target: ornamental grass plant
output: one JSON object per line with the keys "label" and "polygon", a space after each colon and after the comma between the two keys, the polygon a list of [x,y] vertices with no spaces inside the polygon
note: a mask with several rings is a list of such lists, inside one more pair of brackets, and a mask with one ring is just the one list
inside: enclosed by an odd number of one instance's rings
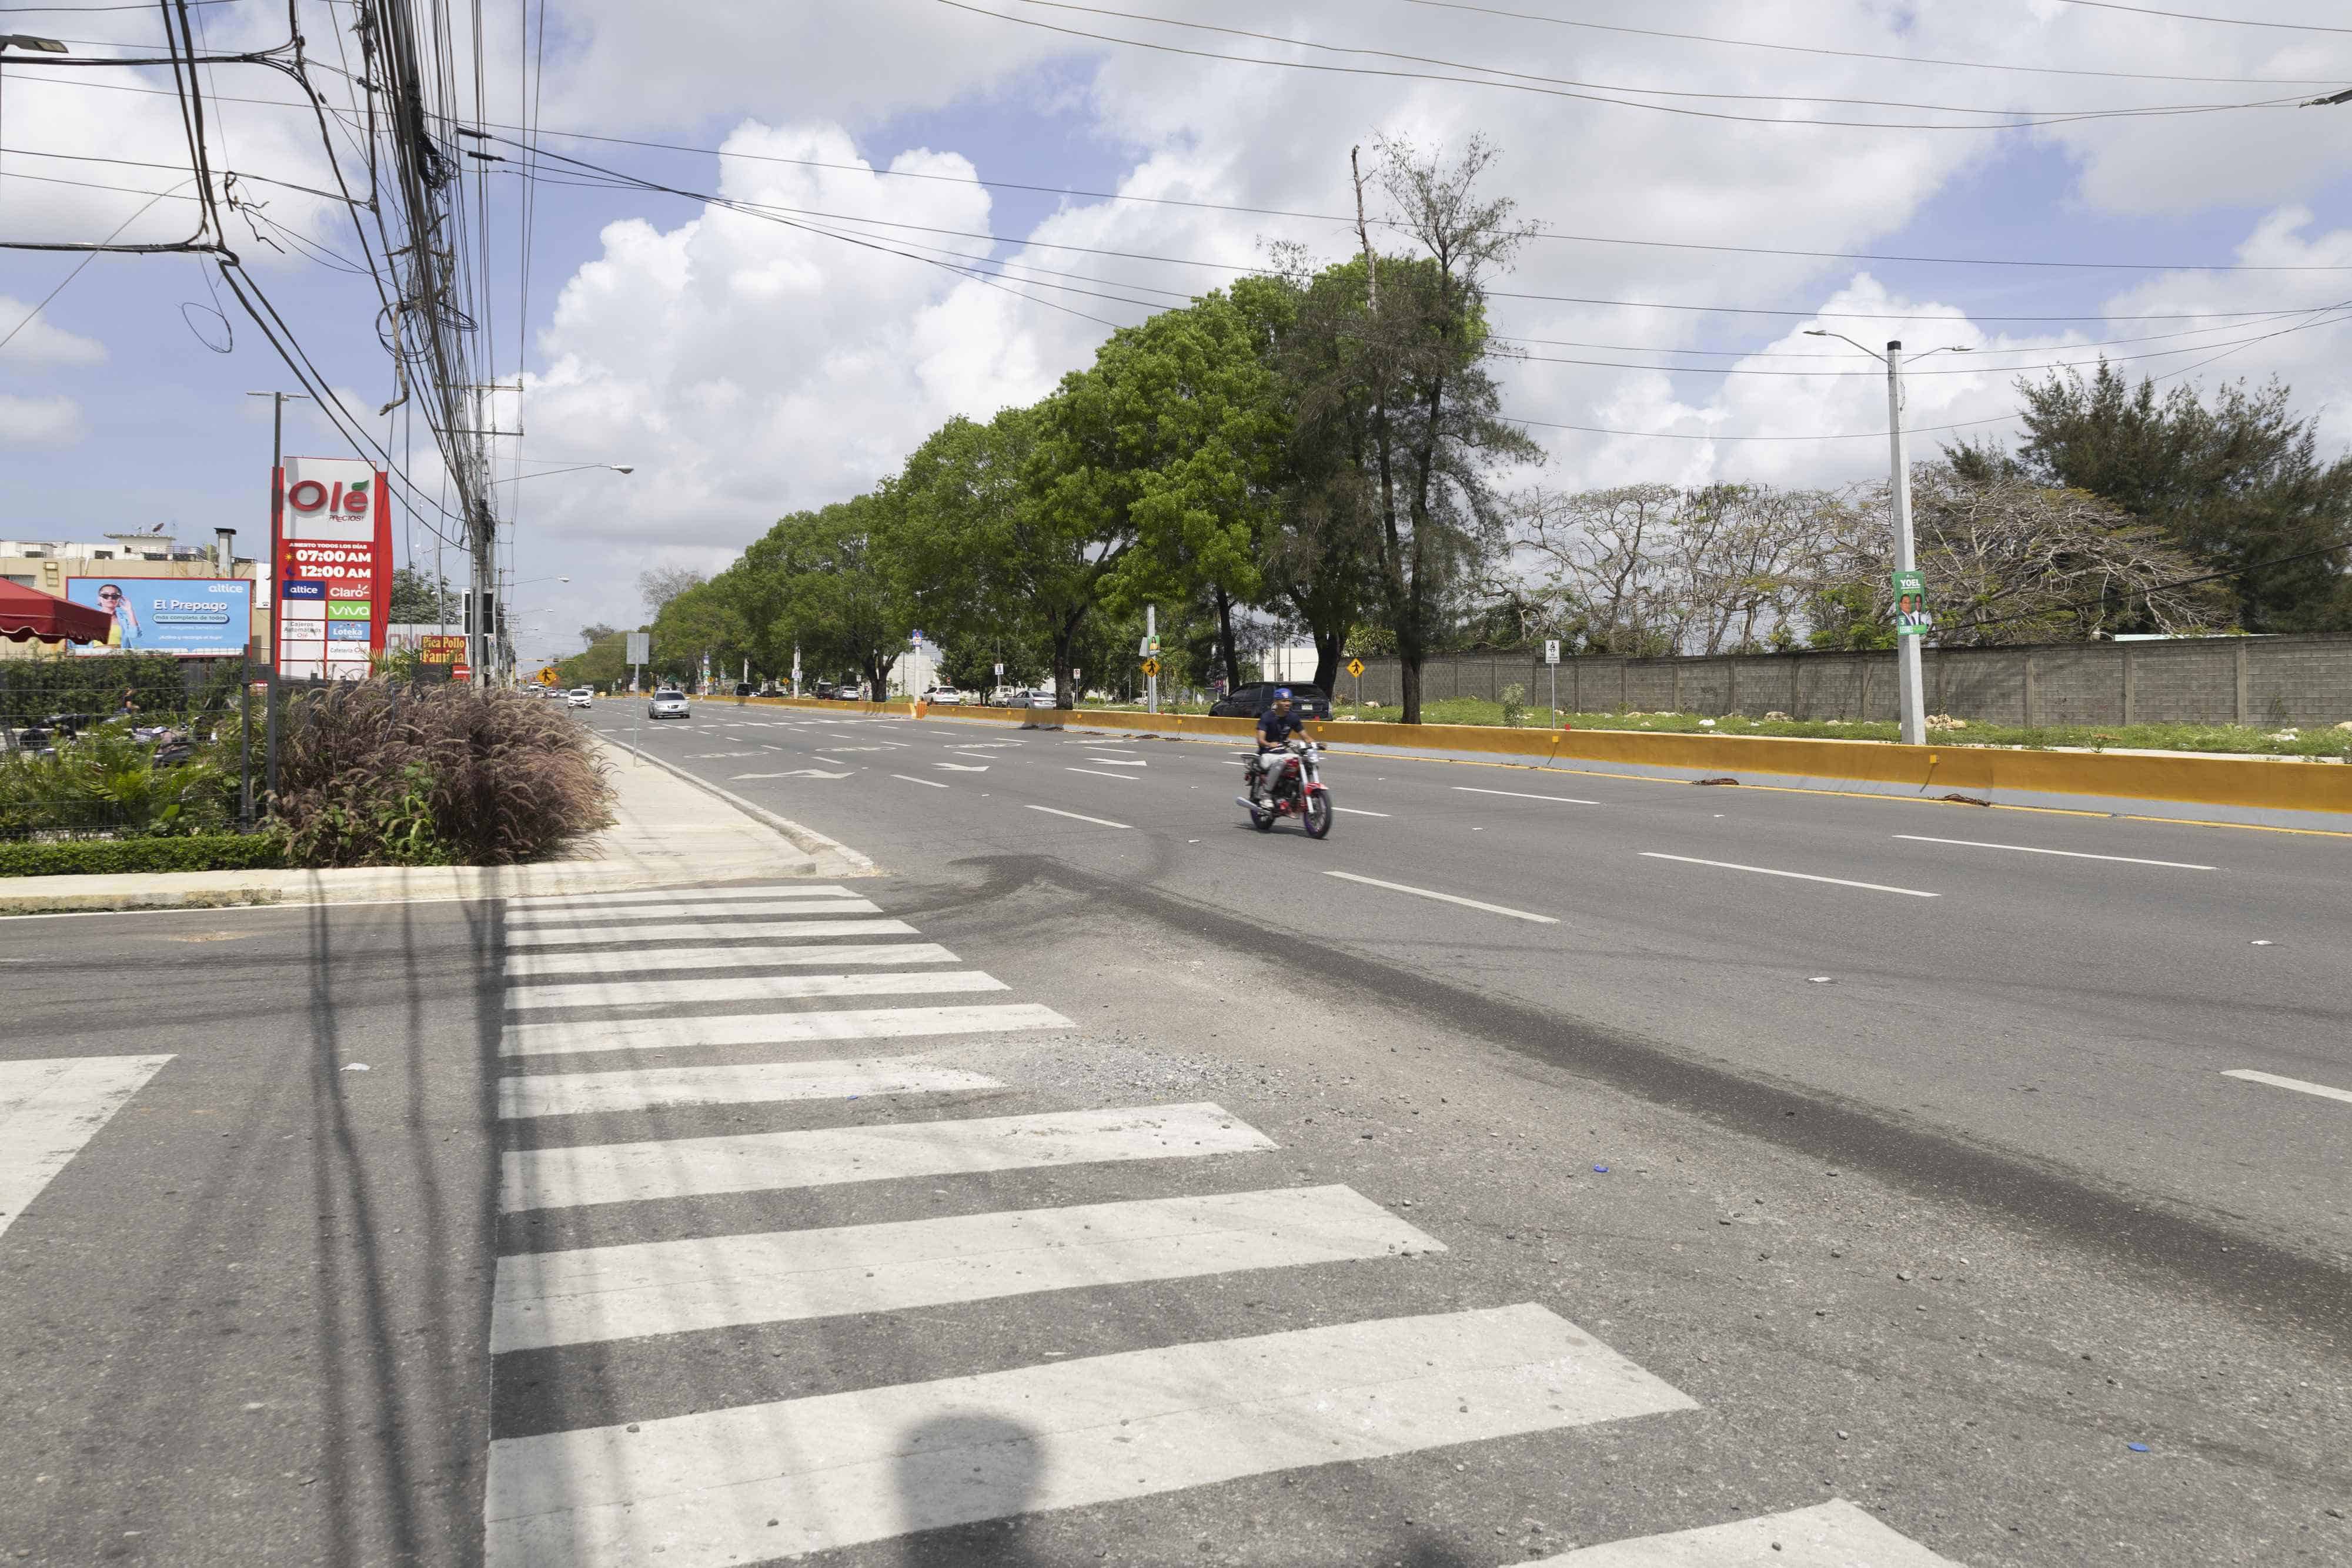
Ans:
{"label": "ornamental grass plant", "polygon": [[550,858],[611,823],[614,790],[586,732],[562,707],[515,693],[453,685],[412,686],[374,679],[300,692],[288,701],[282,716],[275,819],[288,840],[289,864],[310,866],[501,864]]}

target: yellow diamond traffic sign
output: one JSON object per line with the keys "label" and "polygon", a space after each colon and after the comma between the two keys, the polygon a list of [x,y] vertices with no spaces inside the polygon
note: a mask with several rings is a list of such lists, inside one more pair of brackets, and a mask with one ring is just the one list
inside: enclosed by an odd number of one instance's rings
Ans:
{"label": "yellow diamond traffic sign", "polygon": [[1160,661],[1156,658],[1147,658],[1141,664],[1142,673],[1148,677],[1156,677],[1160,673]]}
{"label": "yellow diamond traffic sign", "polygon": [[1351,658],[1346,666],[1348,673],[1353,677],[1360,677],[1365,668],[1360,658]]}

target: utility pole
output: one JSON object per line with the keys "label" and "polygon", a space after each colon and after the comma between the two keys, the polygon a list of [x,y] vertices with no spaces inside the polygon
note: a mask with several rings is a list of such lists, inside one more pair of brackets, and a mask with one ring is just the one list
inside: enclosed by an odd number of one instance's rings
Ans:
{"label": "utility pole", "polygon": [[1370,244],[1364,211],[1363,184],[1359,161],[1360,147],[1351,147],[1350,161],[1356,203],[1360,243],[1367,263],[1368,276],[1368,311],[1377,312],[1377,274],[1375,256]]}
{"label": "utility pole", "polygon": [[[1886,347],[1891,504],[1895,535],[1895,569],[1897,581],[1908,581],[1917,571],[1903,409],[1901,340],[1891,340]],[[1924,745],[1926,739],[1922,665],[1921,636],[1910,633],[1897,619],[1897,687],[1900,740],[1906,745]]]}

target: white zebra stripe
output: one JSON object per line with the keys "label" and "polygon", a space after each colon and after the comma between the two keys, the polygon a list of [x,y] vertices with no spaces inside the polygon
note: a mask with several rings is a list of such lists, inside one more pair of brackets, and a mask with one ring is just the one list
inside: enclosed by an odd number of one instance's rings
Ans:
{"label": "white zebra stripe", "polygon": [[808,1041],[891,1039],[1070,1029],[1077,1026],[1054,1010],[1036,1004],[983,1004],[842,1009],[813,1012],[740,1014],[674,1019],[509,1023],[501,1039],[501,1053],[511,1057],[613,1051],[669,1051],[708,1046],[772,1045]]}
{"label": "white zebra stripe", "polygon": [[856,1098],[861,1096],[998,1088],[999,1081],[974,1072],[895,1061],[824,1061],[511,1076],[499,1081],[500,1119],[637,1111],[673,1106]]}
{"label": "white zebra stripe", "polygon": [[[882,918],[813,918],[804,914],[795,919],[770,921],[720,921],[585,926],[539,926],[505,931],[505,943],[509,951],[592,944],[600,952],[612,953],[623,950],[653,949],[667,944],[693,944],[856,935],[914,935],[916,928],[899,920]],[[857,901],[856,914],[879,915],[876,906]]]}
{"label": "white zebra stripe", "polygon": [[[857,975],[772,976],[702,979],[570,982],[530,986],[509,1004],[534,1009],[667,1003],[767,1001],[821,996],[950,993],[1008,989],[1004,983],[978,970],[929,973]],[[910,952],[917,961],[929,961]]]}
{"label": "white zebra stripe", "polygon": [[1343,1185],[1088,1205],[756,1235],[728,1236],[509,1256],[499,1260],[491,1332],[492,1353],[1010,1297],[1037,1292],[1444,1250],[1439,1243]]}
{"label": "white zebra stripe", "polygon": [[4,1233],[47,1184],[173,1056],[162,1054],[0,1061],[0,1233]]}
{"label": "white zebra stripe", "polygon": [[510,911],[505,921],[509,929],[541,929],[553,925],[593,931],[635,924],[687,919],[701,920],[718,916],[779,918],[879,913],[878,906],[864,899],[840,898],[795,901],[735,901],[698,904],[679,903],[626,904],[605,908],[562,908]]}
{"label": "white zebra stripe", "polygon": [[845,896],[852,891],[842,884],[786,883],[707,887],[637,890],[625,892],[555,894],[509,898],[509,908],[598,907],[643,903],[725,902],[750,899]]}
{"label": "white zebra stripe", "polygon": [[[685,969],[745,969],[809,966],[949,963],[961,961],[950,951],[936,944],[916,942],[898,944],[837,945],[778,943],[640,955],[593,951],[556,954],[510,953],[506,959],[505,977],[510,985],[530,985],[530,991],[508,998],[511,1006],[538,1006],[546,977],[595,975],[610,977],[614,970],[638,967],[669,976]],[[673,983],[699,988],[703,982],[678,980]],[[691,999],[682,991],[678,999]]]}
{"label": "white zebra stripe", "polygon": [[1531,1305],[1393,1319],[1099,1356],[934,1382],[888,1386],[492,1442],[486,1483],[488,1568],[635,1568],[660,1547],[670,1568],[709,1568],[855,1544],[941,1526],[1147,1496],[1255,1475],[1696,1407],[1689,1398],[1545,1309]]}
{"label": "white zebra stripe", "polygon": [[1059,1166],[1271,1150],[1276,1145],[1212,1103],[1188,1104],[716,1136],[594,1145],[563,1145],[507,1152],[502,1157],[501,1206],[507,1211]]}

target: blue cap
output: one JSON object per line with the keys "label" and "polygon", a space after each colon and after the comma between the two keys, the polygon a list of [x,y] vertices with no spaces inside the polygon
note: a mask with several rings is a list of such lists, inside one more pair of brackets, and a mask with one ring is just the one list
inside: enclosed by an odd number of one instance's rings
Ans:
{"label": "blue cap", "polygon": [[1277,699],[1286,700],[1291,699],[1292,695],[1290,689],[1286,687],[1277,687],[1273,695]]}

